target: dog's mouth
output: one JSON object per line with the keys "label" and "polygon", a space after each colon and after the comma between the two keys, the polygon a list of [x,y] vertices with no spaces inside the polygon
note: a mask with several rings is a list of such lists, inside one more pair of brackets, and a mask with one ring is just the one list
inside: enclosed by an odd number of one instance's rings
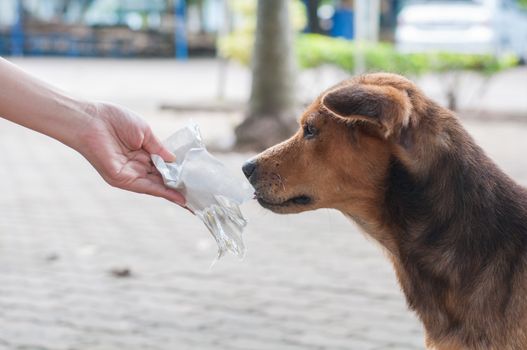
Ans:
{"label": "dog's mouth", "polygon": [[266,208],[271,209],[276,208],[287,207],[295,205],[298,206],[305,206],[311,204],[313,200],[312,197],[305,195],[300,195],[292,197],[284,201],[278,202],[270,200],[256,193],[255,197],[259,203],[261,205]]}

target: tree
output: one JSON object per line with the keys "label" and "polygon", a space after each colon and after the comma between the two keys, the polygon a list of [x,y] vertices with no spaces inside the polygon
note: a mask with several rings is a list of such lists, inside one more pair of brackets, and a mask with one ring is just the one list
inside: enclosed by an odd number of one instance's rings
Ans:
{"label": "tree", "polygon": [[245,120],[236,128],[237,146],[244,148],[266,148],[288,137],[296,127],[296,88],[295,84],[296,68],[292,28],[289,15],[289,0],[259,0],[257,7],[257,23],[252,64],[252,84],[248,110]]}
{"label": "tree", "polygon": [[319,34],[322,33],[322,30],[319,23],[318,14],[318,10],[320,2],[320,0],[308,0],[304,1],[306,5],[308,21],[308,32],[313,33]]}

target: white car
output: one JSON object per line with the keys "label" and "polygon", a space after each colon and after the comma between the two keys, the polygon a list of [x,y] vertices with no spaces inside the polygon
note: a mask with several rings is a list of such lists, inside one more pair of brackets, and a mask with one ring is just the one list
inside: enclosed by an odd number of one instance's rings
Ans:
{"label": "white car", "polygon": [[525,61],[527,57],[527,8],[521,6],[518,0],[430,0],[428,1],[407,1],[398,16],[398,23],[395,34],[396,47],[403,52],[444,51],[466,53],[488,53],[498,55],[514,53]]}

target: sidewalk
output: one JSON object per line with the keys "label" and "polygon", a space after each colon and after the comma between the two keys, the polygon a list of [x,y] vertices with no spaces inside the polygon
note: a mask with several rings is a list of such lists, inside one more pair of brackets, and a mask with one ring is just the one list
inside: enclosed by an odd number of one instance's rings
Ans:
{"label": "sidewalk", "polygon": [[[216,246],[203,224],[184,210],[162,200],[124,192],[107,186],[81,157],[58,143],[0,120],[0,179],[0,317],[0,349],[49,350],[145,349],[218,350],[421,349],[422,337],[420,326],[406,307],[389,264],[379,249],[365,239],[341,214],[326,210],[294,216],[277,216],[251,203],[242,208],[251,223],[244,234],[249,253],[243,262],[229,256],[223,259],[210,271],[209,266],[216,254]],[[234,168],[238,167],[249,155],[221,155],[222,160]],[[131,277],[115,277],[116,270],[130,269]]]}
{"label": "sidewalk", "polygon": [[[247,101],[250,93],[250,70],[235,63],[229,63],[226,67],[225,82],[220,82],[222,62],[211,59],[197,59],[184,62],[167,59],[120,60],[106,59],[18,58],[12,62],[19,63],[33,73],[70,91],[87,97],[112,101],[150,112],[157,111],[162,104],[207,104],[215,101],[222,89],[225,100],[238,103]],[[527,65],[508,70],[491,77],[483,90],[483,78],[477,74],[469,73],[464,75],[460,81],[460,109],[478,110],[501,113],[527,114]],[[327,66],[301,73],[298,80],[299,94],[303,100],[309,101],[325,89],[349,77],[349,73]],[[431,74],[419,78],[417,82],[427,95],[439,102],[443,103],[445,99],[442,78]]]}
{"label": "sidewalk", "polygon": [[[45,137],[0,120],[0,258],[0,350],[35,350],[208,350],[346,350],[424,349],[422,328],[414,315],[407,309],[390,264],[378,247],[360,233],[354,225],[337,212],[326,210],[286,216],[275,215],[250,202],[242,208],[250,222],[244,235],[248,251],[244,262],[228,256],[209,271],[209,266],[216,253],[215,243],[201,222],[186,211],[162,200],[125,192],[107,186],[80,155]],[[189,99],[214,95],[214,67],[204,61],[192,62],[187,65],[169,61],[71,61],[38,59],[15,61],[47,80],[79,95],[122,103],[144,115],[159,135],[166,136],[186,122],[187,115],[178,116],[157,110],[158,104],[177,98]],[[516,180],[527,185],[527,159],[523,154],[527,146],[527,123],[480,122],[472,119],[466,126],[483,148]],[[193,115],[204,131],[205,141],[227,135],[240,114],[214,115],[204,113]],[[237,83],[230,81],[228,96],[241,98],[248,85],[247,76],[240,69]],[[230,167],[236,170],[251,155],[230,153],[219,156]]]}

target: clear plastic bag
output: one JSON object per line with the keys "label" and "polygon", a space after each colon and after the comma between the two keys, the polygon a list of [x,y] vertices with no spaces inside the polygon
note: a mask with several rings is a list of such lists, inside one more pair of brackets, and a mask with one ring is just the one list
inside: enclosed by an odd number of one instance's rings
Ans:
{"label": "clear plastic bag", "polygon": [[246,249],[242,237],[242,232],[247,222],[243,216],[239,207],[242,202],[252,198],[254,191],[250,184],[239,177],[234,176],[222,163],[208,152],[203,144],[197,124],[191,122],[185,127],[179,130],[167,139],[164,144],[176,157],[176,161],[172,163],[165,163],[159,155],[152,155],[152,161],[161,174],[166,186],[177,190],[185,196],[188,206],[205,224],[215,239],[218,245],[218,260],[227,250],[240,258],[244,257]]}

